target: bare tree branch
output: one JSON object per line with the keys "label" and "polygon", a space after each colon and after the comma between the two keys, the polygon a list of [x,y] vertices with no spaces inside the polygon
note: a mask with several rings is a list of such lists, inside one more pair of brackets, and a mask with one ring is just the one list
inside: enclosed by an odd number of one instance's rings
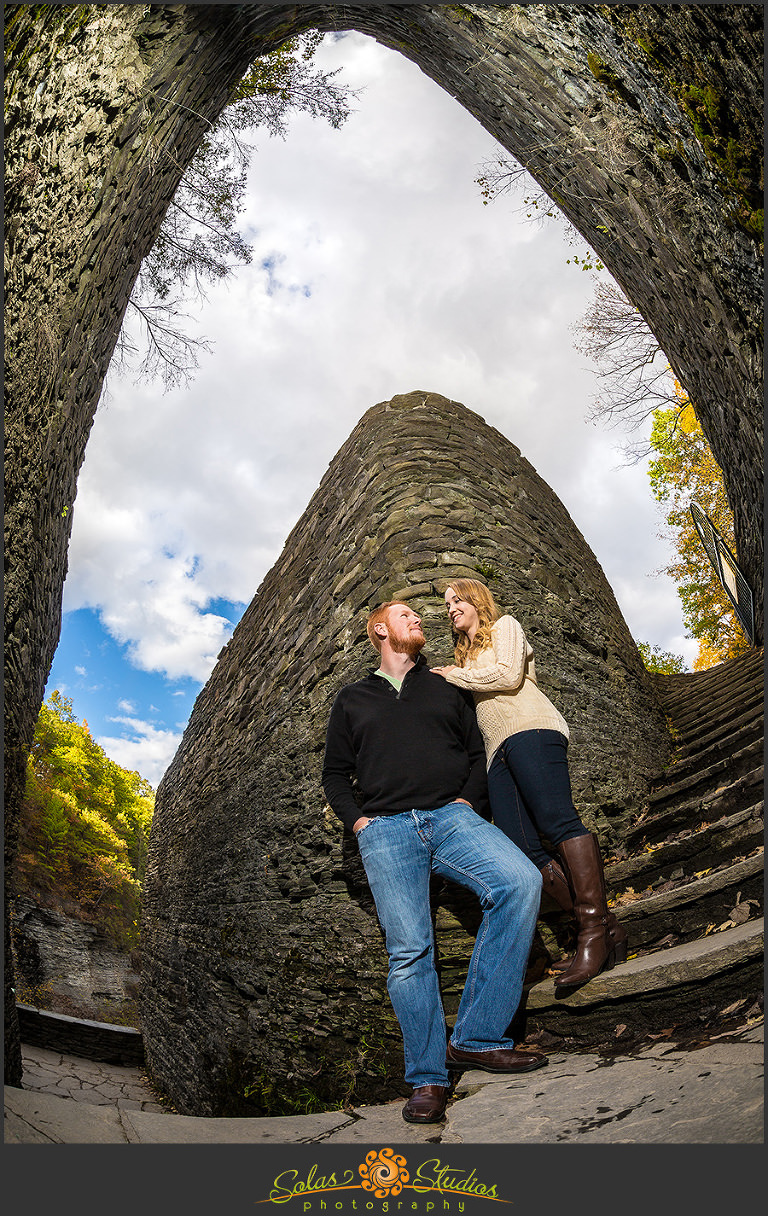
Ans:
{"label": "bare tree branch", "polygon": [[[675,378],[664,352],[639,312],[614,282],[598,282],[593,300],[586,314],[570,328],[578,336],[573,345],[597,364],[598,391],[588,415],[591,420],[636,432],[657,409],[672,407],[679,411],[685,408],[675,390]],[[623,450],[627,463],[637,463],[651,452],[650,442],[634,440],[624,445]]]}
{"label": "bare tree branch", "polygon": [[[210,130],[183,177],[152,249],[144,260],[125,316],[140,320],[141,341],[130,335],[123,325],[116,348],[112,368],[122,371],[138,362],[134,375],[137,381],[160,378],[165,389],[189,381],[197,367],[200,352],[212,349],[207,339],[190,335],[183,324],[191,318],[181,310],[186,298],[205,299],[205,284],[230,275],[237,265],[251,262],[252,251],[237,229],[237,217],[242,208],[253,147],[243,141],[238,132],[261,127],[271,136],[286,137],[290,116],[301,111],[323,119],[338,129],[350,113],[350,101],[358,92],[335,82],[338,72],[321,72],[310,62],[324,35],[313,30],[284,44],[278,50],[255,61],[238,86],[225,112]],[[175,105],[173,99],[152,94],[157,101]],[[157,156],[168,156],[166,149],[157,149]]]}

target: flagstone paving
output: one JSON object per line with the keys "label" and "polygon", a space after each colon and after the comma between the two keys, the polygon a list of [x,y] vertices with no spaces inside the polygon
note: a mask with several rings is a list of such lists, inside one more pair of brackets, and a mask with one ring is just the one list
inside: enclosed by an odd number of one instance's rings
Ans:
{"label": "flagstone paving", "polygon": [[606,1057],[597,1054],[552,1052],[547,1066],[522,1077],[467,1071],[457,1079],[444,1124],[420,1126],[404,1123],[401,1100],[385,1104],[296,1116],[215,1119],[177,1115],[159,1103],[142,1069],[108,1065],[31,1046],[23,1047],[23,1088],[5,1087],[5,1143],[300,1144],[400,1143],[483,1144],[661,1144],[763,1144],[763,1018],[737,1031],[707,1039],[704,1046],[658,1040],[631,1054]]}

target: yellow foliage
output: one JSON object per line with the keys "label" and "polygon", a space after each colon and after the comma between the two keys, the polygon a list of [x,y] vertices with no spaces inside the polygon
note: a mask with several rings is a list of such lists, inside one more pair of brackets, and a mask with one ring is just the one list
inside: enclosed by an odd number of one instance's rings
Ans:
{"label": "yellow foliage", "polygon": [[115,853],[123,854],[127,852],[125,841],[120,837],[115,829],[97,812],[87,807],[80,807],[79,814],[81,822],[89,827],[93,832],[95,839],[93,843]]}
{"label": "yellow foliage", "polygon": [[14,868],[14,882],[16,891],[42,889],[55,898],[78,903],[83,913],[129,949],[138,944],[137,927],[140,916],[140,897],[153,809],[152,788],[138,774],[124,770],[108,758],[92,737],[86,723],[77,723],[69,700],[54,692],[41,708],[27,770],[25,796],[19,826],[19,845]]}
{"label": "yellow foliage", "polygon": [[676,380],[675,385],[675,391],[680,400],[686,402],[678,416],[678,420],[677,424],[682,433],[691,435],[699,433],[701,429],[693,407],[688,399],[681,385]]}
{"label": "yellow foliage", "polygon": [[651,442],[655,455],[648,465],[653,495],[664,505],[666,534],[674,546],[675,558],[662,570],[675,581],[683,608],[683,617],[689,636],[699,640],[699,653],[694,663],[694,670],[703,670],[743,652],[749,645],[726,594],[704,548],[690,513],[690,504],[694,500],[711,520],[731,550],[735,551],[733,517],[727,497],[721,469],[716,461],[696,416],[695,408],[678,382],[675,389],[679,404],[676,408],[655,411]]}

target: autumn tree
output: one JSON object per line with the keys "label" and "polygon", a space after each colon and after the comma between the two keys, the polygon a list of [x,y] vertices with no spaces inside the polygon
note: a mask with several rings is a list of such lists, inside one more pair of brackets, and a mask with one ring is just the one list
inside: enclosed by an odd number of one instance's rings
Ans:
{"label": "autumn tree", "polygon": [[340,70],[325,73],[312,62],[323,35],[312,30],[289,40],[272,53],[256,60],[237,86],[219,120],[211,128],[183,176],[154,245],[142,264],[129,304],[128,317],[138,322],[138,333],[124,325],[117,344],[115,366],[122,370],[137,362],[136,379],[160,378],[166,388],[189,380],[197,365],[200,353],[211,348],[209,341],[188,331],[188,302],[205,298],[207,284],[226,277],[238,266],[251,262],[252,251],[237,229],[237,218],[243,207],[249,167],[254,150],[249,135],[260,129],[272,137],[286,138],[291,117],[301,112],[326,121],[336,129],[347,119],[355,91],[335,80]]}
{"label": "autumn tree", "polygon": [[721,470],[714,457],[696,416],[694,407],[678,383],[675,407],[654,411],[650,443],[654,454],[649,463],[649,476],[653,495],[663,506],[667,533],[674,547],[675,558],[662,570],[674,580],[682,603],[684,623],[692,637],[699,641],[699,652],[693,670],[702,670],[749,649],[749,643],[705,551],[690,512],[691,500],[695,501],[710,519],[736,557],[732,511],[727,499]]}
{"label": "autumn tree", "polygon": [[41,707],[27,769],[27,780],[19,832],[19,844],[13,880],[17,891],[31,893],[37,902],[74,904],[86,920],[99,925],[122,947],[129,950],[138,944],[141,886],[145,871],[149,833],[154,807],[152,786],[138,773],[125,770],[110,759],[92,737],[86,722],[77,722],[71,701],[55,690]]}
{"label": "autumn tree", "polygon": [[[749,645],[701,542],[690,513],[690,500],[696,500],[733,549],[733,517],[726,496],[722,473],[703,434],[690,401],[675,378],[666,355],[638,309],[614,282],[597,278],[592,302],[583,317],[571,327],[575,347],[596,364],[598,390],[588,415],[592,421],[622,429],[629,437],[622,447],[627,464],[652,456],[648,471],[654,496],[667,507],[665,520],[676,558],[661,571],[674,579],[683,607],[683,621],[700,646],[693,668],[701,670],[740,652]],[[476,180],[485,205],[503,195],[516,193],[522,200],[518,208],[528,221],[560,221],[571,245],[580,237],[522,166],[503,153],[484,163]],[[685,672],[685,659],[644,641],[637,644],[647,670],[670,674]],[[587,252],[571,259],[584,270],[600,272],[604,268],[587,245]],[[650,439],[641,434],[652,419]]]}

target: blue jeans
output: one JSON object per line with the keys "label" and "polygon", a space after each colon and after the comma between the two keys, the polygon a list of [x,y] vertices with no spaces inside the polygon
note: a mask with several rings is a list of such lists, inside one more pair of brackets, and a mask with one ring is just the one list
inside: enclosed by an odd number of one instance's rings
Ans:
{"label": "blue jeans", "polygon": [[588,834],[588,829],[582,824],[573,802],[567,758],[568,739],[560,731],[535,729],[519,732],[507,738],[495,753],[488,772],[488,791],[493,821],[540,869],[548,863],[550,856],[539,837],[543,836],[554,846],[577,836]]}
{"label": "blue jeans", "polygon": [[479,897],[483,911],[451,1040],[454,1046],[471,1052],[515,1047],[507,1032],[521,1000],[523,979],[539,909],[542,881],[539,871],[504,834],[463,803],[452,803],[432,811],[417,810],[374,818],[357,833],[358,844],[389,954],[388,992],[404,1038],[405,1080],[414,1086],[448,1085],[445,1018],[436,970],[429,888],[432,871],[470,889]]}

